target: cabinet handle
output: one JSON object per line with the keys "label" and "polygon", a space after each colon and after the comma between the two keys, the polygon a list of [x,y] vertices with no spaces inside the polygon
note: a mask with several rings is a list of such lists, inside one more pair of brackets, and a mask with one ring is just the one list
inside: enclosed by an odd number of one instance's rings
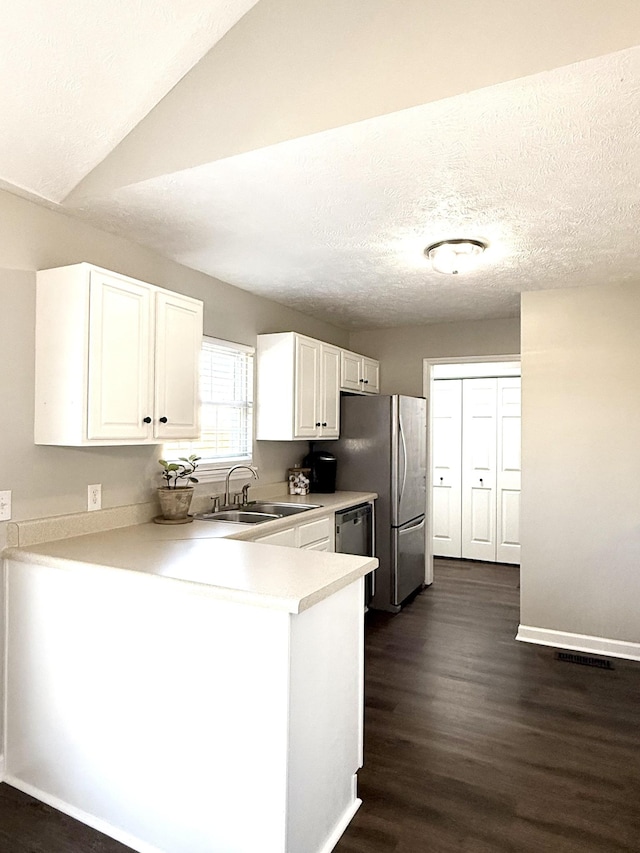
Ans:
{"label": "cabinet handle", "polygon": [[148,416],[143,418],[143,422],[147,424],[151,423],[152,422],[152,418]]}
{"label": "cabinet handle", "polygon": [[159,420],[159,422],[165,424],[168,422],[168,418],[166,417],[160,417]]}

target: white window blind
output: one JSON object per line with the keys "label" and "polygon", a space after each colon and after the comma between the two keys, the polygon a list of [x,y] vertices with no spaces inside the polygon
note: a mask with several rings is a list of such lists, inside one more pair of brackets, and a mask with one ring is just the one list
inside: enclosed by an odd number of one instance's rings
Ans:
{"label": "white window blind", "polygon": [[199,441],[172,442],[164,446],[166,456],[196,454],[202,457],[198,473],[236,461],[252,461],[253,415],[253,348],[212,338],[204,337],[202,345],[200,363],[201,435]]}

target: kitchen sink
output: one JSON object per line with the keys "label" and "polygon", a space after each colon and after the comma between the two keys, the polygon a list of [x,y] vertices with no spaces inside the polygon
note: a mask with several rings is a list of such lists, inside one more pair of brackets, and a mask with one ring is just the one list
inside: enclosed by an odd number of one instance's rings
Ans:
{"label": "kitchen sink", "polygon": [[280,517],[286,517],[317,508],[321,505],[303,504],[292,504],[277,502],[255,501],[243,507],[243,510],[252,513],[256,512],[274,514]]}
{"label": "kitchen sink", "polygon": [[193,516],[196,520],[215,521],[250,524],[257,524],[273,520],[281,517],[273,513],[267,513],[260,511],[230,510],[223,510],[216,512],[212,512],[198,513]]}
{"label": "kitchen sink", "polygon": [[256,501],[236,509],[225,509],[213,512],[196,513],[193,517],[198,520],[213,521],[222,521],[238,523],[253,524],[261,523],[279,518],[295,515],[319,507],[319,505],[278,503],[261,501]]}

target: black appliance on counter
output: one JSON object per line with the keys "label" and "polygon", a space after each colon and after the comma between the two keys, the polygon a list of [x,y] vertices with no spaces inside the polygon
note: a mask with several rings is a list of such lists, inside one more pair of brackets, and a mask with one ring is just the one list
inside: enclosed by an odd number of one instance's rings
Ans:
{"label": "black appliance on counter", "polygon": [[320,450],[314,451],[310,444],[310,452],[303,460],[303,467],[310,469],[310,491],[313,493],[335,493],[336,483],[337,461],[335,455],[325,450]]}

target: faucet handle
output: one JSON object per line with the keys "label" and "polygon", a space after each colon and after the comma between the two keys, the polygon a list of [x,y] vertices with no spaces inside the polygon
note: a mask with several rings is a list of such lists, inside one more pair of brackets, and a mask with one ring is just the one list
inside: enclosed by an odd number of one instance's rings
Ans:
{"label": "faucet handle", "polygon": [[211,497],[212,503],[211,511],[214,512],[218,512],[220,509],[220,497],[217,495]]}
{"label": "faucet handle", "polygon": [[242,492],[238,492],[233,494],[233,498],[232,498],[234,506],[235,505],[240,505],[242,501]]}

